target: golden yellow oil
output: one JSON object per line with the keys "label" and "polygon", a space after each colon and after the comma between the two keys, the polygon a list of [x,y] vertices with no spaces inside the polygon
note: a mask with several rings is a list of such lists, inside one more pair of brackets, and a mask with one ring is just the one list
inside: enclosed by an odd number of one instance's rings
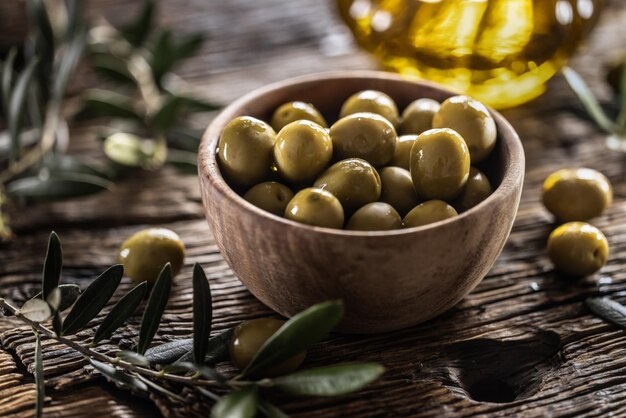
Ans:
{"label": "golden yellow oil", "polygon": [[338,0],[341,15],[352,31],[358,43],[377,57],[388,70],[441,83],[454,90],[468,94],[496,108],[511,107],[527,101],[541,94],[545,89],[545,84],[562,66],[592,26],[598,15],[602,0]]}

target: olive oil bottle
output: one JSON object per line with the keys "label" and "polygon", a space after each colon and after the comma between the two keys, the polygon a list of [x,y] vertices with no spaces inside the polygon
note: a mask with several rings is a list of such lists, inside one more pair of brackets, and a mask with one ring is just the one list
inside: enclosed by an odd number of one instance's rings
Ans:
{"label": "olive oil bottle", "polygon": [[387,69],[443,84],[454,90],[468,94],[497,108],[511,107],[527,101],[541,94],[545,89],[545,84],[563,65],[596,21],[603,0],[338,0],[341,15],[352,31],[358,43],[377,57]]}

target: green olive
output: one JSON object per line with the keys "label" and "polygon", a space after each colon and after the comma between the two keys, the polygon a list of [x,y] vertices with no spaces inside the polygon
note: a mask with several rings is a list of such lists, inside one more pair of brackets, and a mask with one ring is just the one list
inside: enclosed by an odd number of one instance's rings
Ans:
{"label": "green olive", "polygon": [[340,118],[356,113],[366,112],[370,113],[374,113],[382,116],[390,122],[396,128],[399,124],[399,113],[396,104],[391,97],[384,93],[374,90],[364,90],[353,95],[346,100],[343,105],[340,112]]}
{"label": "green olive", "polygon": [[286,207],[284,216],[288,219],[298,222],[310,225],[331,228],[342,228],[344,221],[344,212],[340,202],[331,192],[318,188],[305,188],[297,193],[291,200]]}
{"label": "green olive", "polygon": [[419,135],[414,144],[411,151],[411,174],[415,189],[420,197],[427,199],[440,199],[450,202],[460,193],[469,176],[470,164],[470,155],[465,142],[459,134],[450,128],[429,130]]}
{"label": "green olive", "polygon": [[414,101],[407,106],[402,114],[402,121],[400,127],[400,132],[402,135],[411,134],[419,134],[432,128],[432,123],[433,117],[440,107],[440,103],[435,100],[427,98],[422,98]]}
{"label": "green olive", "polygon": [[403,135],[398,138],[393,158],[388,165],[400,167],[409,170],[410,168],[410,161],[411,149],[418,135]]}
{"label": "green olive", "polygon": [[568,275],[577,276],[583,276],[592,274],[599,270],[606,263],[609,253],[609,246],[606,238],[600,230],[590,224],[583,222],[570,222],[562,225],[555,229],[549,236],[547,248],[548,255],[551,260],[557,269]]}
{"label": "green olive", "polygon": [[338,162],[330,167],[315,181],[314,186],[328,191],[338,198],[342,205],[346,213],[352,213],[357,209],[367,204],[378,200],[381,193],[381,181],[378,173],[367,161],[356,158],[350,158]]}
{"label": "green olive", "polygon": [[269,176],[273,157],[273,148],[276,137],[275,131],[265,122],[248,116],[243,116],[234,119],[227,124],[220,138],[218,150],[218,160],[227,179],[241,186],[250,186],[263,181]]}
{"label": "green olive", "polygon": [[490,154],[494,147],[496,142],[497,130],[495,122],[488,110],[483,104],[466,96],[454,96],[444,101],[439,110],[433,117],[433,128],[449,128],[458,132],[467,144],[471,157],[472,164],[482,161]]}
{"label": "green olive", "polygon": [[366,205],[357,210],[351,217],[346,225],[346,229],[353,230],[372,231],[376,231],[400,229],[402,226],[402,218],[392,206],[386,203],[380,202],[374,202]]}
{"label": "green olive", "polygon": [[145,281],[152,283],[156,281],[162,269],[167,263],[171,263],[172,273],[174,276],[179,272],[182,266],[185,255],[185,247],[178,235],[173,231],[163,228],[148,228],[137,232],[127,239],[122,245],[119,252],[119,263],[123,265],[125,275],[134,281],[139,282]]}
{"label": "green olive", "polygon": [[390,204],[400,215],[404,216],[419,203],[419,199],[413,185],[413,182],[409,171],[399,167],[384,167],[379,172],[381,183],[381,189],[380,201]]}
{"label": "green olive", "polygon": [[586,168],[572,168],[557,171],[548,176],[543,185],[543,202],[547,209],[560,221],[583,221],[600,215],[612,202],[612,188],[608,179],[598,171]]}
{"label": "green olive", "polygon": [[258,184],[254,186],[243,195],[244,199],[262,209],[281,217],[283,216],[287,205],[294,195],[292,191],[288,187],[277,182],[270,181]]}
{"label": "green olive", "polygon": [[311,182],[327,167],[332,157],[333,145],[327,130],[315,123],[307,120],[300,120],[289,124],[279,131],[274,147],[274,159],[279,173],[286,179],[294,183]]}
{"label": "green olive", "polygon": [[470,167],[469,177],[459,196],[456,198],[453,204],[457,211],[462,212],[470,209],[484,200],[493,193],[493,190],[489,180],[485,174],[474,167]]}
{"label": "green olive", "polygon": [[329,130],[336,156],[340,159],[351,158],[361,158],[376,166],[382,166],[389,162],[394,155],[397,140],[397,136],[394,128],[389,121],[379,115],[372,113],[355,113],[338,120]]}
{"label": "green olive", "polygon": [[405,227],[416,227],[425,225],[443,220],[457,216],[458,214],[454,208],[445,202],[440,200],[430,200],[420,204],[414,208],[405,216],[403,220]]}
{"label": "green olive", "polygon": [[[241,370],[245,369],[265,342],[280,329],[285,322],[281,320],[268,318],[261,318],[244,322],[238,325],[234,330],[234,334],[229,346],[229,350],[231,362]],[[301,365],[304,360],[307,352],[303,351],[295,355],[255,374],[256,377],[273,377],[289,373],[294,371]]]}
{"label": "green olive", "polygon": [[309,120],[323,127],[327,127],[327,124],[324,118],[321,114],[312,104],[299,101],[292,101],[284,104],[277,108],[271,119],[271,125],[276,132],[280,131],[282,128],[291,123],[300,120]]}

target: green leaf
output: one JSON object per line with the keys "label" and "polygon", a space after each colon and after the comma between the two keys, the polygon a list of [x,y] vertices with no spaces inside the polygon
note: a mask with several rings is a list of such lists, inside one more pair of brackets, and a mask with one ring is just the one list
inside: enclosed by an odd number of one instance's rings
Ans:
{"label": "green leaf", "polygon": [[63,174],[67,173],[74,174],[84,174],[96,176],[108,179],[111,177],[111,173],[104,167],[93,161],[87,161],[65,154],[55,154],[52,158],[44,162],[44,167],[52,174]]}
{"label": "green leaf", "polygon": [[281,410],[277,407],[270,403],[266,401],[262,401],[259,405],[259,410],[268,418],[289,418],[287,414],[286,414]]}
{"label": "green leaf", "polygon": [[190,152],[195,153],[197,152],[204,130],[191,128],[184,125],[175,125],[168,133],[168,143],[179,149]]}
{"label": "green leaf", "polygon": [[177,394],[155,383],[139,374],[135,376],[149,387],[169,397],[177,400],[184,403],[184,398]]}
{"label": "green leaf", "polygon": [[121,32],[125,39],[134,47],[138,47],[144,44],[150,33],[153,23],[155,13],[156,5],[153,0],[145,0],[144,6],[136,20],[126,27],[121,30]]}
{"label": "green leaf", "polygon": [[626,306],[623,305],[616,301],[606,297],[600,298],[588,298],[585,302],[591,311],[598,316],[623,328],[626,328]]}
{"label": "green leaf", "polygon": [[193,338],[188,339],[184,339],[172,341],[149,348],[145,353],[145,355],[151,363],[160,364],[170,363],[180,358],[184,354],[193,349]]}
{"label": "green leaf", "polygon": [[9,51],[8,56],[4,64],[2,74],[2,83],[1,85],[3,97],[3,106],[5,113],[6,111],[5,117],[8,118],[8,111],[10,103],[11,94],[13,90],[13,86],[14,66],[15,60],[17,53],[17,49],[14,47]]}
{"label": "green leaf", "polygon": [[252,418],[256,415],[259,398],[257,386],[248,386],[224,396],[216,403],[211,411],[211,418]]}
{"label": "green leaf", "polygon": [[620,76],[620,93],[619,95],[621,100],[620,107],[620,111],[617,120],[617,124],[626,132],[626,63],[622,65],[622,70]]}
{"label": "green leaf", "polygon": [[198,371],[198,366],[191,362],[175,362],[177,363],[170,364],[163,367],[163,372],[171,374],[179,374],[185,372],[185,373],[190,372],[194,373]]}
{"label": "green leaf", "polygon": [[136,120],[141,120],[141,118],[135,110],[132,99],[122,94],[106,90],[92,89],[87,94],[85,100],[85,111],[96,116],[102,117],[121,118]]}
{"label": "green leaf", "polygon": [[610,120],[601,107],[590,89],[580,75],[572,69],[568,67],[564,67],[562,70],[566,80],[583,105],[588,114],[599,127],[609,133],[615,133],[618,127]]}
{"label": "green leaf", "polygon": [[35,409],[35,416],[39,418],[43,415],[43,410],[45,399],[45,385],[43,365],[42,354],[41,342],[41,338],[38,332],[35,333],[36,338],[35,347],[34,361],[35,365],[35,382],[37,394],[36,398]]}
{"label": "green leaf", "polygon": [[179,62],[187,58],[189,58],[195,55],[202,45],[204,41],[204,35],[201,33],[194,33],[181,38],[177,43],[174,49],[175,57],[175,61]]}
{"label": "green leaf", "polygon": [[150,65],[155,82],[158,86],[162,85],[161,81],[164,74],[168,72],[176,59],[176,55],[174,48],[171,31],[168,28],[159,32],[157,38],[156,42],[152,50],[152,54],[150,62]]}
{"label": "green leaf", "polygon": [[29,6],[31,16],[36,25],[35,26],[42,35],[46,43],[46,48],[49,48],[50,51],[54,51],[54,46],[55,42],[53,29],[43,0],[29,0],[28,4]]}
{"label": "green leaf", "polygon": [[[75,284],[60,284],[57,288],[60,292],[60,301],[58,311],[62,311],[70,307],[76,300],[80,294],[80,287]],[[42,299],[42,292],[38,292],[32,299]]]}
{"label": "green leaf", "polygon": [[171,95],[167,97],[159,111],[152,117],[152,126],[155,131],[164,134],[176,123],[185,106],[185,101],[178,97]]}
{"label": "green leaf", "polygon": [[290,357],[307,349],[324,338],[329,332],[333,330],[340,321],[343,315],[343,303],[339,301],[330,301],[315,305],[296,315],[289,320],[273,335],[264,343],[242,373],[243,376],[252,376]]}
{"label": "green leaf", "polygon": [[95,333],[92,345],[94,345],[105,339],[107,339],[125,322],[132,316],[143,299],[147,291],[147,282],[142,282],[120,299],[101,323]]}
{"label": "green leaf", "polygon": [[134,376],[113,367],[107,364],[94,359],[90,359],[90,362],[93,367],[110,381],[125,389],[136,390],[142,392],[148,392],[148,388],[145,383]]}
{"label": "green leaf", "polygon": [[91,283],[78,299],[63,322],[62,335],[67,335],[72,334],[78,331],[88,324],[91,320],[97,316],[108,302],[117,288],[123,275],[123,266],[118,264],[109,268]]}
{"label": "green leaf", "polygon": [[74,35],[67,44],[64,46],[63,53],[60,59],[59,65],[56,71],[53,83],[52,92],[52,100],[59,103],[62,101],[62,98],[65,93],[67,85],[72,74],[80,61],[86,44],[87,34],[86,28],[82,27]]}
{"label": "green leaf", "polygon": [[63,258],[60,240],[57,234],[53,230],[50,234],[47,248],[42,277],[42,299],[46,300],[53,290],[58,287],[62,268],[62,262]]}
{"label": "green leaf", "polygon": [[39,323],[44,321],[48,319],[52,314],[51,309],[47,302],[41,299],[31,299],[26,301],[19,311],[21,315],[22,315],[31,321]]}
{"label": "green leaf", "polygon": [[38,59],[31,60],[24,71],[20,75],[12,92],[8,109],[8,123],[10,134],[12,140],[11,153],[11,158],[14,162],[19,158],[21,145],[20,144],[20,134],[24,111],[27,99],[28,92],[34,73],[36,67],[38,63]]}
{"label": "green leaf", "polygon": [[197,158],[197,154],[193,152],[183,151],[174,149],[170,149],[168,152],[166,163],[173,166],[185,174],[194,175],[198,174]]}
{"label": "green leaf", "polygon": [[97,73],[104,78],[105,78],[120,84],[130,84],[135,85],[136,81],[129,71],[125,61],[113,55],[106,53],[101,53],[97,54],[92,54],[91,61],[92,59],[92,66]]}
{"label": "green leaf", "polygon": [[200,387],[196,386],[195,388],[199,393],[213,401],[217,401],[220,399],[219,396],[214,393],[210,391],[205,388]]}
{"label": "green leaf", "polygon": [[148,359],[144,356],[135,352],[122,350],[115,353],[115,356],[120,359],[137,366],[149,367],[150,363]]}
{"label": "green leaf", "polygon": [[271,384],[276,388],[282,391],[293,395],[314,396],[334,396],[341,395],[357,391],[379,378],[384,371],[383,366],[373,363],[358,363],[354,364],[346,364],[310,369],[271,379]]}
{"label": "green leaf", "polygon": [[63,36],[68,39],[76,32],[77,28],[81,27],[83,20],[83,0],[66,0],[67,16],[66,32]]}
{"label": "green leaf", "polygon": [[58,200],[87,195],[106,190],[113,190],[114,183],[100,177],[85,174],[73,173],[58,173],[50,176],[34,176],[21,178],[13,181],[7,185],[6,193],[11,196],[35,201],[48,200]]}
{"label": "green leaf", "polygon": [[62,330],[62,321],[61,316],[58,311],[54,313],[52,323],[53,328],[54,332],[59,336]]}
{"label": "green leaf", "polygon": [[217,110],[221,107],[214,103],[206,101],[202,99],[189,96],[181,96],[177,96],[183,101],[186,107],[189,111],[196,112],[209,112]]}
{"label": "green leaf", "polygon": [[212,318],[212,304],[211,293],[207,278],[201,266],[195,262],[193,270],[193,324],[194,346],[194,359],[196,363],[201,364],[204,360],[208,347],[208,343],[210,335]]}
{"label": "green leaf", "polygon": [[[234,328],[230,328],[215,336],[209,339],[207,351],[203,363],[208,365],[212,365],[222,361],[228,360],[229,356],[229,345],[234,333]],[[176,361],[181,362],[193,361],[194,357],[194,352],[191,344],[189,344],[187,352]]]}
{"label": "green leaf", "polygon": [[172,277],[171,263],[167,263],[162,270],[151,292],[142,320],[140,330],[139,340],[137,348],[137,352],[141,354],[145,353],[153,338],[158,328],[170,294]]}
{"label": "green leaf", "polygon": [[45,301],[47,302],[50,307],[53,314],[58,312],[59,306],[60,308],[61,298],[61,293],[60,289],[57,287],[52,290],[48,296]]}

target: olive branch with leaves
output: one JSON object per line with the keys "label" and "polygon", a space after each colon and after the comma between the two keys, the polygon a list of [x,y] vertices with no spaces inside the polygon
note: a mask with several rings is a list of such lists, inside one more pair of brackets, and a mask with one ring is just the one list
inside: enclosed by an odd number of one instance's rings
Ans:
{"label": "olive branch with leaves", "polygon": [[172,281],[171,265],[166,264],[152,288],[144,308],[137,340],[134,351],[118,350],[113,357],[98,351],[98,345],[109,338],[137,311],[148,292],[147,282],[138,284],[118,301],[99,324],[89,345],[67,338],[83,329],[103,311],[123,278],[123,266],[115,265],[104,271],[81,293],[76,284],[60,284],[62,261],[61,242],[53,231],[50,236],[44,266],[41,292],[19,307],[0,297],[0,310],[29,325],[35,336],[34,376],[37,390],[36,416],[41,417],[45,398],[45,386],[41,344],[42,338],[49,338],[61,343],[83,355],[95,370],[119,387],[141,395],[154,393],[182,402],[181,389],[187,387],[216,403],[210,415],[215,418],[238,417],[254,417],[258,411],[271,418],[286,417],[285,413],[264,398],[267,393],[276,392],[300,396],[337,396],[357,391],[377,379],[385,371],[381,365],[374,363],[347,363],[308,369],[270,378],[262,377],[264,371],[309,348],[326,337],[339,323],[343,315],[343,304],[339,301],[330,301],[315,305],[292,317],[262,345],[250,362],[237,376],[225,376],[213,367],[228,358],[228,346],[235,330],[229,329],[211,337],[212,305],[210,286],[204,271],[197,262],[193,268],[193,338],[177,340],[150,347],[158,329],[169,298]]}

